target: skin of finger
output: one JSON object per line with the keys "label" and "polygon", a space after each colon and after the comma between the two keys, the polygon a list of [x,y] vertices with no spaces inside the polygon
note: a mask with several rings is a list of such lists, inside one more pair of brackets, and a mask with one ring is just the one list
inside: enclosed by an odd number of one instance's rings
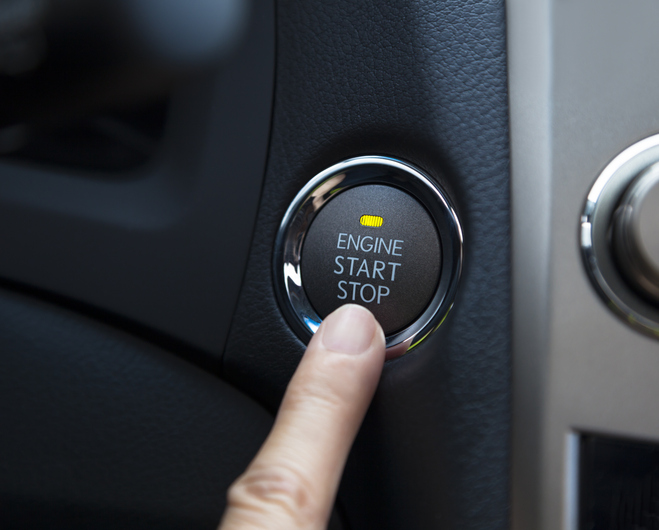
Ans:
{"label": "skin of finger", "polygon": [[331,510],[347,455],[377,386],[384,360],[384,334],[377,324],[371,345],[366,351],[356,355],[327,351],[322,344],[323,325],[312,340],[288,388],[273,428],[265,443],[248,469],[230,489],[228,508],[220,526],[220,530],[324,528]]}

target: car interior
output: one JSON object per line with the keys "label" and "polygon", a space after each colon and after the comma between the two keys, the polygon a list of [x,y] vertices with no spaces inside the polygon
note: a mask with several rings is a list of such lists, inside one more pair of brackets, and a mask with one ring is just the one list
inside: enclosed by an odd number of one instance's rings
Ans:
{"label": "car interior", "polygon": [[331,530],[634,530],[659,528],[659,347],[659,102],[657,56],[659,4],[651,0],[334,0],[3,0],[0,4],[0,381],[0,527],[11,529],[216,529],[226,504],[226,490],[248,465],[268,433],[285,390],[309,340],[327,314],[347,301],[370,308],[384,328],[389,355],[376,394],[350,453],[329,525]]}

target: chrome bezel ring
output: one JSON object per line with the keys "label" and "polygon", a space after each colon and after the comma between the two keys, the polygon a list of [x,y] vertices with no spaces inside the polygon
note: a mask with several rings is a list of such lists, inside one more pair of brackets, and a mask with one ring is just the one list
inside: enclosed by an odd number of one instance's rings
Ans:
{"label": "chrome bezel ring", "polygon": [[584,262],[589,275],[597,291],[610,309],[630,326],[655,338],[659,338],[659,309],[648,302],[628,285],[619,271],[611,247],[611,229],[615,212],[624,193],[635,178],[650,166],[659,161],[659,135],[654,135],[636,143],[626,149],[612,160],[599,175],[589,193],[581,216],[580,229],[580,243]]}
{"label": "chrome bezel ring", "polygon": [[275,288],[283,313],[300,338],[307,342],[319,327],[322,320],[312,306],[304,290],[301,268],[301,254],[306,234],[314,219],[323,206],[335,196],[350,188],[367,184],[378,184],[396,187],[416,198],[427,210],[434,222],[440,239],[441,253],[441,273],[436,291],[427,307],[413,323],[404,329],[386,337],[388,354],[398,354],[414,348],[440,326],[452,306],[462,268],[463,234],[457,215],[446,194],[431,178],[416,168],[402,161],[382,156],[362,156],[343,161],[316,175],[297,195],[283,217],[276,239],[274,256]]}

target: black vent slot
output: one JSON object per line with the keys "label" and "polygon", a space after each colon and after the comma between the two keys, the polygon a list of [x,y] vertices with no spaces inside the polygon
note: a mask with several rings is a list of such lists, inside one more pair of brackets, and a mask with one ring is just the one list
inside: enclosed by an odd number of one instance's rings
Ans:
{"label": "black vent slot", "polygon": [[100,112],[92,115],[74,119],[66,123],[29,125],[23,124],[16,125],[0,130],[0,152],[5,159],[71,169],[77,169],[90,171],[119,172],[133,169],[147,163],[156,153],[163,137],[168,107],[167,101],[162,101],[122,111]]}
{"label": "black vent slot", "polygon": [[659,445],[594,436],[583,436],[581,441],[580,468],[580,507],[579,530],[659,530]]}

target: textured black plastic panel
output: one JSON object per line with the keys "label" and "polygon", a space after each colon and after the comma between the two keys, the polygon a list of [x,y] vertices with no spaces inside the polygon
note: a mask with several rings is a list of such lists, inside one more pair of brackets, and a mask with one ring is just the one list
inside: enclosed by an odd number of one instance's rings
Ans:
{"label": "textured black plastic panel", "polygon": [[148,166],[126,172],[102,173],[49,169],[17,162],[0,164],[0,277],[56,293],[126,318],[220,356],[223,349],[242,280],[261,189],[268,144],[274,77],[274,1],[255,1],[248,32],[231,57],[216,70],[181,85],[173,97],[166,130],[157,156]]}
{"label": "textured black plastic panel", "polygon": [[34,299],[0,290],[0,472],[0,527],[15,529],[182,529],[215,529],[225,504],[226,488],[245,468],[266,436],[273,419],[261,407],[213,376],[156,347],[110,327]]}
{"label": "textured black plastic panel", "polygon": [[437,179],[450,194],[462,219],[465,242],[464,272],[453,310],[438,332],[414,352],[387,365],[378,392],[350,458],[339,497],[351,529],[502,529],[508,527],[510,396],[510,276],[508,138],[504,10],[503,1],[452,0],[436,1],[354,1],[291,0],[278,3],[278,33],[277,74],[271,147],[265,185],[244,286],[224,358],[224,373],[230,380],[274,410],[305,347],[287,326],[274,299],[272,277],[272,250],[277,228],[289,203],[310,177],[339,161],[357,155],[383,154],[409,161]]}

